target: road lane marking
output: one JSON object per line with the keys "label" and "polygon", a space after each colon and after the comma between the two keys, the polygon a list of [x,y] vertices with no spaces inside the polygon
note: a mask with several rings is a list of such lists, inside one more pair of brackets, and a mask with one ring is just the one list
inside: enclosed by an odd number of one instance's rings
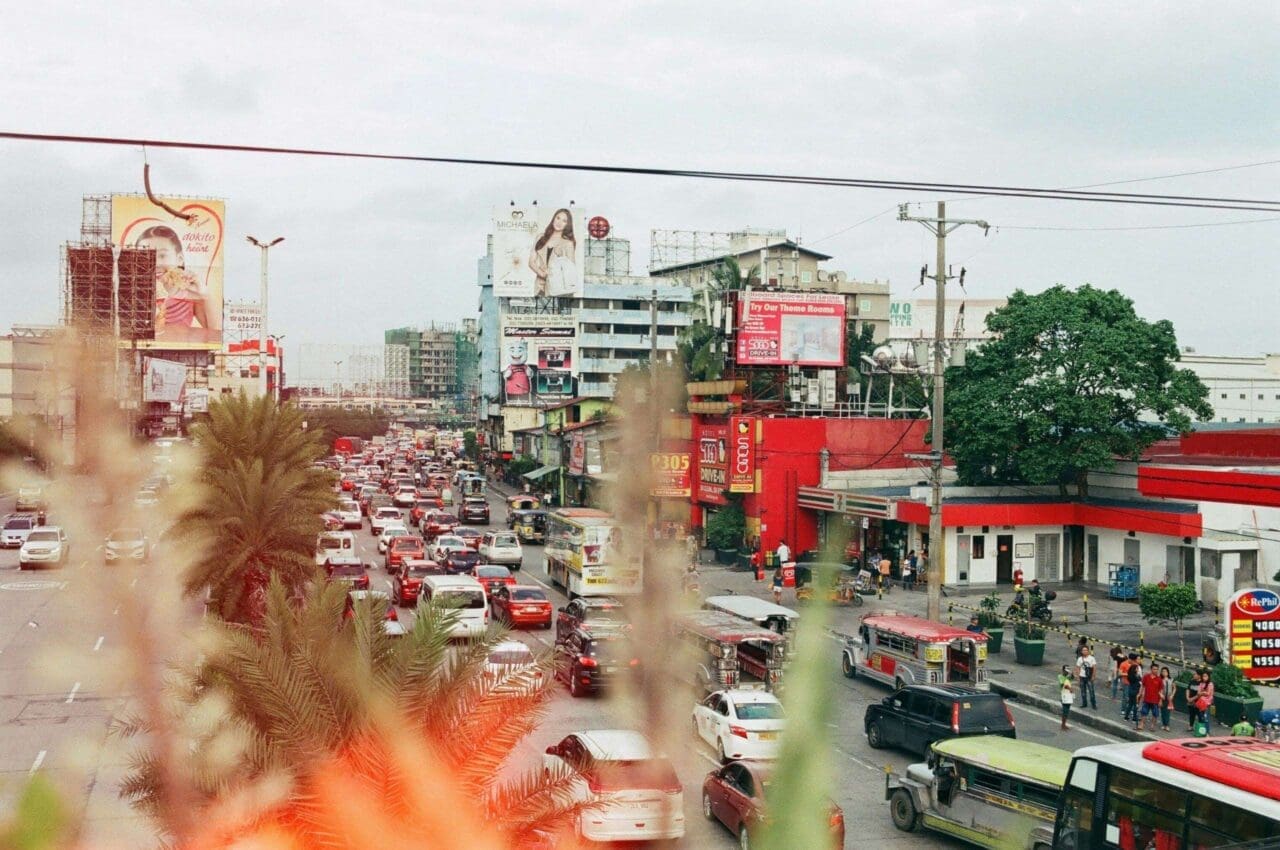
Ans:
{"label": "road lane marking", "polygon": [[130,586],[131,588],[135,586],[136,586],[138,580],[136,577],[131,581]]}
{"label": "road lane marking", "polygon": [[[1024,711],[1055,723],[1060,723],[1062,717],[1052,715],[1019,703],[1007,701],[1008,706]],[[1113,743],[1120,739],[1116,736],[1107,735],[1084,727],[1077,723],[1069,728],[1073,731],[1078,731],[1109,743]]]}
{"label": "road lane marking", "polygon": [[37,754],[29,771],[29,775],[34,774],[40,767],[45,759],[47,754],[47,750],[41,750]]}
{"label": "road lane marking", "polygon": [[861,759],[837,748],[837,751],[850,760],[866,768],[875,772],[881,772],[882,768]]}
{"label": "road lane marking", "polygon": [[69,704],[73,702],[75,697],[81,686],[81,683],[77,681],[72,688],[68,696],[65,701],[66,704]]}
{"label": "road lane marking", "polygon": [[99,651],[102,646],[104,642],[105,636],[99,636],[93,648],[94,653],[95,652]]}

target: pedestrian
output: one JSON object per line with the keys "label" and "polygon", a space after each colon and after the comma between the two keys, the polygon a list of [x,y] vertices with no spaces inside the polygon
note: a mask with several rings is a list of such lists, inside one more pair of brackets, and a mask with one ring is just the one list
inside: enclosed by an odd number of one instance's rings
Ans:
{"label": "pedestrian", "polygon": [[1141,683],[1141,697],[1142,701],[1141,710],[1135,728],[1141,731],[1147,729],[1147,718],[1150,717],[1151,732],[1153,731],[1159,715],[1163,693],[1163,679],[1153,663],[1143,677]]}
{"label": "pedestrian", "polygon": [[1168,667],[1161,667],[1160,674],[1162,683],[1161,698],[1161,725],[1163,731],[1169,732],[1170,714],[1174,706],[1174,699],[1176,692],[1176,686]]}
{"label": "pedestrian", "polygon": [[1255,733],[1253,725],[1249,722],[1247,718],[1243,717],[1231,728],[1231,735],[1235,737],[1253,737]]}
{"label": "pedestrian", "polygon": [[1210,712],[1214,699],[1214,689],[1209,670],[1201,670],[1200,675],[1200,681],[1199,694],[1196,700],[1195,705],[1197,711],[1196,722],[1203,723],[1208,727],[1210,720]]}
{"label": "pedestrian", "polygon": [[915,550],[909,550],[906,561],[906,569],[903,576],[909,576],[909,584],[908,588],[913,591],[919,574],[919,569],[920,563]]}
{"label": "pedestrian", "polygon": [[1142,667],[1137,654],[1130,652],[1127,659],[1128,663],[1124,673],[1124,693],[1125,699],[1123,704],[1122,713],[1124,719],[1131,722],[1138,722],[1138,706],[1142,677]]}
{"label": "pedestrian", "polygon": [[1124,658],[1124,654],[1119,647],[1113,646],[1109,654],[1108,676],[1110,681],[1111,689],[1111,700],[1116,702],[1118,695],[1118,688],[1120,681],[1120,677],[1119,666]]}
{"label": "pedestrian", "polygon": [[772,581],[772,589],[775,604],[780,604],[782,599],[783,579],[781,566],[775,569]]}
{"label": "pedestrian", "polygon": [[1186,701],[1188,713],[1188,730],[1193,732],[1198,714],[1198,709],[1196,705],[1200,694],[1201,684],[1199,673],[1194,673],[1191,681],[1188,685],[1186,695]]}
{"label": "pedestrian", "polygon": [[787,563],[791,560],[791,553],[785,539],[780,539],[779,543],[776,549],[776,554],[777,564],[780,565]]}
{"label": "pedestrian", "polygon": [[1077,645],[1075,649],[1075,654],[1078,659],[1081,655],[1083,650],[1088,648],[1088,640],[1087,636],[1081,636],[1078,641]]}
{"label": "pedestrian", "polygon": [[1076,663],[1076,675],[1078,683],[1082,708],[1091,708],[1097,711],[1095,681],[1097,659],[1093,655],[1089,646],[1083,644],[1079,649],[1079,653]]}
{"label": "pedestrian", "polygon": [[912,578],[912,570],[910,560],[907,560],[903,562],[901,573],[902,590],[910,590],[913,579]]}
{"label": "pedestrian", "polygon": [[970,617],[970,622],[966,630],[972,633],[983,634],[984,630],[980,622],[979,615],[975,614]]}
{"label": "pedestrian", "polygon": [[1072,681],[1073,677],[1071,670],[1068,665],[1062,665],[1060,672],[1057,677],[1059,688],[1065,683]]}
{"label": "pedestrian", "polygon": [[[1061,712],[1061,730],[1066,731],[1068,728],[1067,721],[1074,698],[1070,675],[1059,676]],[[1066,672],[1067,668],[1064,666],[1062,671]]]}
{"label": "pedestrian", "polygon": [[890,587],[890,582],[891,562],[885,554],[879,562],[878,568],[881,584],[885,591],[888,591]]}

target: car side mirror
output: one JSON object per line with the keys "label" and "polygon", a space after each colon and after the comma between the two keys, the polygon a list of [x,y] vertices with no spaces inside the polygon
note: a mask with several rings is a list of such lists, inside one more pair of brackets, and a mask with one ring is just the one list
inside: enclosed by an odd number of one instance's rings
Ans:
{"label": "car side mirror", "polygon": [[554,746],[548,746],[545,751],[546,755],[557,756],[558,754],[557,747],[553,745]]}
{"label": "car side mirror", "polygon": [[557,612],[563,613],[566,611],[566,607],[562,606],[557,608]]}

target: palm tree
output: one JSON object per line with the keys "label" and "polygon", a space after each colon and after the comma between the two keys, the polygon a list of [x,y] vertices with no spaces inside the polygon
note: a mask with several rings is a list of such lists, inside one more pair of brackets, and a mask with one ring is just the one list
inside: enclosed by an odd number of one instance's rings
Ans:
{"label": "palm tree", "polygon": [[759,284],[759,268],[755,265],[744,275],[737,258],[730,256],[722,259],[720,263],[711,269],[711,278],[704,293],[703,322],[696,321],[684,330],[679,345],[679,350],[686,367],[688,380],[697,381],[718,380],[721,376],[727,355],[727,343],[721,330],[711,324],[710,303],[723,299],[726,293],[743,289],[746,285]]}
{"label": "palm tree", "polygon": [[[534,771],[503,781],[504,767],[515,747],[536,728],[550,695],[550,667],[543,661],[535,669],[492,675],[484,672],[488,651],[503,637],[499,631],[451,650],[448,631],[457,614],[445,609],[423,605],[410,634],[398,639],[386,636],[381,611],[361,601],[353,619],[343,622],[344,588],[327,582],[312,583],[301,600],[292,598],[279,576],[271,577],[261,630],[224,623],[213,625],[215,639],[202,664],[175,677],[170,722],[180,727],[186,718],[207,717],[210,704],[226,707],[213,723],[189,732],[192,742],[180,765],[202,822],[228,842],[269,824],[285,831],[303,847],[336,845],[334,811],[325,790],[336,775],[371,794],[377,810],[359,813],[375,822],[381,816],[400,825],[421,792],[469,801],[465,810],[446,813],[463,824],[470,813],[506,847],[519,846],[538,832],[561,833],[584,808],[572,798],[570,773]],[[120,793],[137,807],[154,814],[165,801],[157,756],[145,750],[136,753]],[[256,786],[280,776],[288,777],[288,791],[266,810],[231,818],[226,814],[228,801],[246,797]],[[118,730],[128,735],[149,731],[153,724],[130,718]],[[404,758],[407,749],[432,767],[424,778]],[[240,742],[231,755],[228,742]]]}
{"label": "palm tree", "polygon": [[179,517],[175,531],[197,553],[184,578],[184,589],[191,596],[207,595],[211,610],[230,622],[253,623],[260,616],[268,577],[279,576],[290,591],[297,593],[314,572],[313,551],[315,537],[321,529],[319,514],[334,504],[331,475],[311,465],[325,450],[316,437],[303,429],[303,413],[293,405],[278,405],[267,398],[250,399],[243,393],[211,406],[209,421],[197,427],[194,437],[202,458],[201,489],[196,505]]}

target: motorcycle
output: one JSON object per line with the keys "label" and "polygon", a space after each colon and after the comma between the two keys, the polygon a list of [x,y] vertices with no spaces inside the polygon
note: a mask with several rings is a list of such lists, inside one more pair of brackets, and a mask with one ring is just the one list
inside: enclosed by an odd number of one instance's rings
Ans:
{"label": "motorcycle", "polygon": [[1043,595],[1032,597],[1030,612],[1021,594],[1016,595],[1014,601],[1006,611],[1006,617],[1017,619],[1030,619],[1039,621],[1046,624],[1051,623],[1053,619],[1053,612],[1050,604],[1056,597],[1056,591],[1047,591]]}

